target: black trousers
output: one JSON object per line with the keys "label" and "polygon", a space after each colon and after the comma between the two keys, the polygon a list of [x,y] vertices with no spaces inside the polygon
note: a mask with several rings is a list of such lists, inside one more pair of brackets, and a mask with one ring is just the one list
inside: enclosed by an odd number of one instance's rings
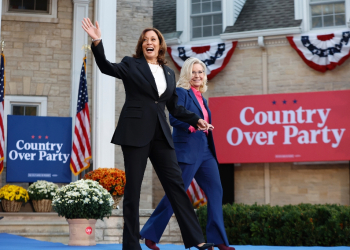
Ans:
{"label": "black trousers", "polygon": [[126,178],[126,183],[123,204],[124,227],[123,232],[123,250],[141,250],[139,242],[140,237],[139,214],[139,205],[141,185],[145,170],[148,156],[149,157],[167,196],[171,204],[178,222],[181,232],[185,247],[188,248],[204,242],[203,234],[193,208],[184,188],[184,184],[181,175],[182,173],[177,161],[175,150],[170,147],[166,139],[158,121],[153,139],[149,144],[143,147],[122,146],[124,158]]}

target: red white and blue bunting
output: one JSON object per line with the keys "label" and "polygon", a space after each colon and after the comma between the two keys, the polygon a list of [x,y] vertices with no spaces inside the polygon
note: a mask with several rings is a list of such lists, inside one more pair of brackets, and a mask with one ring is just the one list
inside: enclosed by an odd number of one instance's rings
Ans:
{"label": "red white and blue bunting", "polygon": [[333,70],[337,65],[341,65],[344,61],[350,57],[350,31],[345,31],[341,32],[336,32],[332,34],[324,35],[314,35],[302,36],[286,37],[291,45],[298,53],[307,65],[316,70],[321,72],[325,72],[327,70]]}
{"label": "red white and blue bunting", "polygon": [[190,57],[194,57],[199,59],[205,63],[207,67],[207,76],[209,81],[222,70],[228,64],[237,44],[237,40],[233,42],[229,42],[219,43],[201,46],[183,45],[172,46],[167,48],[167,50],[173,61],[176,67],[180,70],[185,60]]}

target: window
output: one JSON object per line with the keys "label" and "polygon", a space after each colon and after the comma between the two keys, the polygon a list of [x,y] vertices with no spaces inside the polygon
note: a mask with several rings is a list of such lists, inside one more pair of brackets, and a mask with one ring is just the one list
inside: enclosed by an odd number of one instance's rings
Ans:
{"label": "window", "polygon": [[13,21],[38,22],[54,23],[58,23],[57,12],[58,11],[57,4],[57,0],[2,0],[2,17],[1,15],[2,20]]}
{"label": "window", "polygon": [[[4,134],[7,135],[7,115],[27,115],[34,116],[47,116],[47,97],[39,96],[17,96],[5,95],[4,106]],[[5,141],[8,139],[5,135]],[[5,142],[5,149],[7,144]]]}
{"label": "window", "polygon": [[9,12],[26,12],[45,13],[49,13],[50,11],[49,7],[50,1],[48,0],[9,0],[9,4],[8,9]]}
{"label": "window", "polygon": [[11,110],[12,110],[11,114],[14,115],[34,116],[38,116],[38,105],[28,105],[12,104]]}
{"label": "window", "polygon": [[202,38],[209,37],[218,36],[222,33],[223,29],[222,6],[222,0],[191,0],[191,38],[195,39],[198,38]]}
{"label": "window", "polygon": [[311,22],[311,29],[317,28],[321,28],[339,26],[346,26],[346,16],[345,1],[340,1],[314,0],[310,0]]}
{"label": "window", "polygon": [[29,96],[16,96],[6,95],[5,98],[5,104],[4,108],[5,114],[5,120],[7,120],[7,115],[16,115],[39,116],[46,116],[47,114],[47,97]]}

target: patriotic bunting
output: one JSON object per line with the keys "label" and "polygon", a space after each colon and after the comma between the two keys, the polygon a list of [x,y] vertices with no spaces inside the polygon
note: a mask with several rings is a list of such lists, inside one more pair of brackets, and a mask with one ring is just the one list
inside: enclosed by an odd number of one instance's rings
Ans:
{"label": "patriotic bunting", "polygon": [[345,31],[343,32],[336,32],[332,34],[324,35],[315,35],[287,37],[288,40],[291,45],[297,52],[307,65],[316,70],[321,72],[325,72],[327,70],[333,70],[337,65],[341,65],[344,61],[350,57],[350,45],[349,41],[350,37],[350,31]]}
{"label": "patriotic bunting", "polygon": [[86,56],[83,60],[83,62],[80,79],[79,88],[76,117],[75,122],[74,136],[71,157],[70,168],[74,175],[77,175],[90,166],[91,153],[90,134],[90,122],[88,102],[88,96],[86,76]]}
{"label": "patriotic bunting", "polygon": [[174,62],[176,67],[180,70],[183,65],[185,60],[190,57],[194,57],[200,59],[206,64],[207,68],[207,76],[209,81],[220,72],[228,64],[237,44],[237,41],[233,42],[229,42],[219,43],[202,46],[183,45],[177,46],[172,46],[167,48],[168,53]]}

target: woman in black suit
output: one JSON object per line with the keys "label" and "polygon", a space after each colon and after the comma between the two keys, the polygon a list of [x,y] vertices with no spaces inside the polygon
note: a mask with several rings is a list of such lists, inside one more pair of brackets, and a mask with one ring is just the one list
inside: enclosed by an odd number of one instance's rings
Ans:
{"label": "woman in black suit", "polygon": [[102,73],[118,78],[123,80],[126,96],[124,105],[122,109],[116,130],[112,138],[112,143],[121,145],[123,153],[127,184],[126,182],[123,205],[124,226],[123,233],[123,250],[141,250],[139,242],[140,237],[139,228],[139,202],[141,185],[148,157],[150,159],[162,185],[169,199],[179,224],[185,247],[195,247],[199,249],[208,249],[214,245],[210,243],[204,243],[204,238],[197,219],[186,193],[181,175],[181,170],[178,166],[170,129],[166,121],[165,106],[172,115],[178,119],[202,130],[206,130],[211,126],[197,115],[188,111],[182,106],[177,105],[178,98],[175,85],[175,74],[169,67],[165,66],[165,58],[166,46],[164,38],[158,30],[153,28],[145,29],[141,34],[136,47],[136,53],[131,57],[124,57],[119,64],[111,63],[106,59],[102,42],[98,22],[94,26],[88,18],[84,18],[82,27],[93,40],[92,50],[97,64]]}

